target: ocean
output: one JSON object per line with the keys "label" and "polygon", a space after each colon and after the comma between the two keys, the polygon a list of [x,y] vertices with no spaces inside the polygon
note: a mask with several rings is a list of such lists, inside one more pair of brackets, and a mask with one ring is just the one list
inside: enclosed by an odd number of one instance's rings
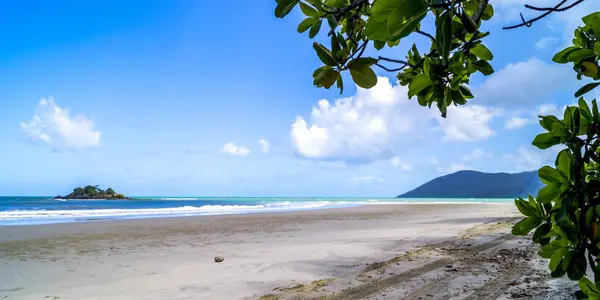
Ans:
{"label": "ocean", "polygon": [[512,201],[514,199],[423,199],[373,198],[318,198],[254,197],[135,197],[135,200],[55,200],[50,197],[0,197],[0,225],[27,225],[114,220],[119,219],[130,219],[208,215],[241,214],[263,212],[276,212],[351,207],[368,204],[453,203],[492,203]]}

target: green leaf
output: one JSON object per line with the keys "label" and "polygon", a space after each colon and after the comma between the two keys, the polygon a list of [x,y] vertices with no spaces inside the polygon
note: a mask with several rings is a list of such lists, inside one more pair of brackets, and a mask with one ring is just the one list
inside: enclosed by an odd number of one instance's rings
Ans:
{"label": "green leaf", "polygon": [[374,41],[374,45],[375,49],[379,50],[383,48],[385,46],[386,42],[384,41]]}
{"label": "green leaf", "polygon": [[600,56],[600,41],[596,41],[593,48],[594,53],[598,56]]}
{"label": "green leaf", "polygon": [[469,88],[465,85],[460,85],[459,88],[459,90],[466,99],[470,99],[474,98],[474,96],[471,92]]}
{"label": "green leaf", "polygon": [[481,44],[477,44],[475,47],[471,48],[471,52],[481,59],[488,61],[493,59],[493,55],[491,52],[485,45]]}
{"label": "green leaf", "polygon": [[561,150],[557,156],[556,163],[557,169],[562,172],[565,176],[566,177],[570,177],[570,173],[572,161],[576,160],[575,159],[573,155],[571,153],[569,149],[563,149],[565,150]]}
{"label": "green leaf", "polygon": [[491,19],[492,18],[494,14],[494,10],[492,5],[488,3],[488,4],[485,8],[482,14],[482,15],[481,19],[486,21]]}
{"label": "green leaf", "polygon": [[340,94],[344,93],[343,92],[343,81],[342,76],[338,76],[337,81],[337,86],[340,90]]}
{"label": "green leaf", "polygon": [[493,67],[486,61],[484,60],[479,60],[475,62],[474,61],[473,66],[484,75],[491,75],[494,71]]}
{"label": "green leaf", "polygon": [[368,39],[376,41],[385,41],[389,38],[389,34],[387,28],[387,23],[385,22],[380,22],[375,19],[375,18],[372,17],[367,20],[365,31],[365,35],[366,34]]}
{"label": "green leaf", "polygon": [[561,191],[561,185],[559,184],[549,184],[539,190],[536,198],[538,202],[543,203],[551,203],[551,201],[555,199],[560,195]]}
{"label": "green leaf", "polygon": [[279,0],[275,10],[275,16],[278,18],[282,18],[286,16],[299,2],[299,0]]}
{"label": "green leaf", "polygon": [[551,259],[550,257],[549,267],[551,271],[555,271],[563,259],[566,254],[567,254],[568,250],[567,248],[557,248],[552,255]]}
{"label": "green leaf", "polygon": [[300,3],[300,7],[302,11],[306,16],[313,17],[319,17],[319,14],[317,10],[311,6],[305,3],[301,2]]}
{"label": "green leaf", "polygon": [[587,93],[595,88],[599,85],[600,85],[600,81],[598,82],[590,83],[585,85],[581,88],[575,93],[575,97],[579,97]]}
{"label": "green leaf", "polygon": [[594,119],[598,118],[599,112],[597,104],[596,99],[593,99],[592,102],[592,111]]}
{"label": "green leaf", "polygon": [[530,206],[528,202],[521,198],[514,200],[516,206],[520,212],[524,215],[529,217],[533,216],[537,216],[537,214],[535,210]]}
{"label": "green leaf", "polygon": [[534,243],[540,243],[543,236],[550,232],[551,225],[548,223],[544,223],[537,227],[537,228],[534,232],[532,239]]}
{"label": "green leaf", "polygon": [[553,168],[549,166],[544,166],[538,170],[538,175],[539,177],[545,184],[560,183],[562,182],[563,178],[562,174],[556,169]]}
{"label": "green leaf", "polygon": [[420,0],[396,0],[397,6],[394,10],[391,11],[387,19],[387,25],[388,31],[393,40],[400,39],[410,34],[418,24],[424,18],[424,14],[426,14],[428,7],[424,1]]}
{"label": "green leaf", "polygon": [[540,223],[541,225],[542,220],[536,217],[527,217],[514,225],[511,231],[513,235],[527,235],[532,229],[537,227]]}
{"label": "green leaf", "polygon": [[563,64],[569,62],[568,59],[568,55],[569,57],[570,53],[581,48],[574,46],[570,46],[555,54],[554,57],[552,59],[554,62]]}
{"label": "green leaf", "polygon": [[600,291],[596,288],[595,284],[592,281],[585,277],[582,277],[578,282],[579,288],[587,295],[591,295],[596,294]]}
{"label": "green leaf", "polygon": [[580,109],[580,111],[583,117],[588,120],[592,121],[593,119],[591,111],[586,101],[585,101],[582,96],[578,101],[578,105]]}
{"label": "green leaf", "polygon": [[406,0],[379,0],[374,2],[371,11],[371,17],[380,22],[387,22],[388,19],[391,12],[399,6]]}
{"label": "green leaf", "polygon": [[552,242],[543,246],[542,247],[540,251],[538,253],[542,258],[546,258],[547,259],[551,258],[553,254],[557,249],[562,248],[562,245],[559,244],[559,241],[556,240]]}
{"label": "green leaf", "polygon": [[313,24],[309,32],[309,38],[313,38],[317,35],[320,30],[322,24],[322,20],[320,19]]}
{"label": "green leaf", "polygon": [[411,18],[400,27],[392,34],[390,39],[391,39],[396,41],[396,46],[399,42],[399,40],[407,36],[417,28],[420,23],[425,17],[427,13],[427,11],[423,11],[423,12]]}
{"label": "green leaf", "polygon": [[570,62],[578,62],[584,59],[590,58],[595,56],[594,50],[585,48],[581,48],[573,51],[568,54],[567,60]]}
{"label": "green leaf", "polygon": [[555,122],[560,122],[560,121],[556,116],[550,115],[548,116],[543,116],[539,117],[541,118],[539,122],[541,126],[545,129],[549,131],[551,131],[552,125]]}
{"label": "green leaf", "polygon": [[433,84],[431,80],[428,75],[423,74],[419,74],[413,78],[409,85],[409,89],[408,94],[409,98],[417,94],[427,87]]}
{"label": "green leaf", "polygon": [[583,254],[579,254],[574,251],[571,251],[568,253],[573,255],[573,256],[566,270],[568,276],[570,280],[577,281],[581,279],[584,275],[587,268],[587,262]]}
{"label": "green leaf", "polygon": [[352,78],[357,85],[363,88],[368,89],[376,85],[377,81],[377,77],[375,73],[368,64],[355,63],[350,66],[350,73]]}
{"label": "green leaf", "polygon": [[309,29],[314,23],[314,19],[310,18],[305,18],[298,26],[297,31],[300,33],[302,33]]}
{"label": "green leaf", "polygon": [[322,62],[326,65],[331,66],[335,66],[336,62],[332,55],[332,54],[326,47],[321,44],[314,42],[313,47],[317,53],[318,56]]}
{"label": "green leaf", "polygon": [[436,37],[435,37],[437,49],[441,56],[443,61],[447,63],[450,51],[453,37],[452,28],[452,20],[450,14],[447,12],[445,12],[437,18],[436,23]]}
{"label": "green leaf", "polygon": [[551,133],[544,133],[537,135],[533,141],[532,144],[540,149],[546,149],[556,145],[560,143],[560,138]]}
{"label": "green leaf", "polygon": [[461,90],[452,90],[451,92],[451,96],[454,103],[458,105],[463,105],[467,103],[466,99],[460,91]]}
{"label": "green leaf", "polygon": [[328,89],[334,84],[339,76],[339,72],[333,69],[332,67],[328,66],[324,66],[314,71],[313,75],[314,79],[313,84],[318,87],[324,87]]}

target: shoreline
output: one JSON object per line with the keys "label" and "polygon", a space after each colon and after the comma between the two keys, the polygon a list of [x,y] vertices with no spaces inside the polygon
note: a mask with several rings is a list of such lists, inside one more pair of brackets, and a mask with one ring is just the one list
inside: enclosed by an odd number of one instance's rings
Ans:
{"label": "shoreline", "polygon": [[[452,199],[456,201],[441,201],[436,201],[331,201],[327,200],[315,201],[277,201],[248,205],[237,205],[233,204],[221,205],[207,205],[195,206],[189,205],[159,208],[121,208],[77,209],[27,210],[0,211],[0,227],[7,226],[30,226],[69,223],[80,223],[104,221],[131,220],[163,218],[174,218],[198,216],[227,215],[284,212],[309,211],[313,210],[334,209],[378,205],[464,205],[499,204],[513,203],[507,199],[480,199],[488,201],[464,201],[468,199]],[[76,200],[80,201],[98,201],[96,200]]]}
{"label": "shoreline", "polygon": [[[379,299],[417,298],[426,294],[437,295],[433,299],[443,299],[449,293],[462,292],[463,288],[475,299],[483,292],[513,293],[520,285],[506,285],[524,276],[531,276],[533,268],[521,268],[534,262],[528,238],[510,236],[510,227],[520,217],[513,203],[501,205],[367,205],[359,207],[290,212],[256,213],[252,214],[128,220],[35,226],[0,226],[0,264],[5,272],[0,272],[0,298],[15,299],[39,299],[57,297],[61,299],[259,299],[313,299],[324,295],[336,299],[364,299],[372,296]],[[213,257],[223,255],[226,261],[215,264]],[[447,288],[435,284],[440,282],[452,284]],[[554,291],[550,288],[539,291]]]}

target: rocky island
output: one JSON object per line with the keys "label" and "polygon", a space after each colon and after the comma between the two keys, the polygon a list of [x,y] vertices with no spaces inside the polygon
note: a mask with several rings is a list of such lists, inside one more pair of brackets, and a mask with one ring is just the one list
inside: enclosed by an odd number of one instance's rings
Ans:
{"label": "rocky island", "polygon": [[97,187],[99,186],[93,186],[89,185],[84,187],[80,187],[73,189],[73,192],[65,196],[57,196],[53,199],[96,199],[117,200],[132,199],[122,195],[124,194],[117,193],[111,188],[104,190]]}

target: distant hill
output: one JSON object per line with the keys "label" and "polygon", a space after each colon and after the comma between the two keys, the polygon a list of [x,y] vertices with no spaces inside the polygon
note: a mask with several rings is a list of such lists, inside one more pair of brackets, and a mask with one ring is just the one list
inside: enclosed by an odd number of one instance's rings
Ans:
{"label": "distant hill", "polygon": [[510,174],[508,173],[487,173],[475,171],[459,171],[455,173],[442,176],[434,179],[404,194],[397,196],[397,198],[502,198],[523,197],[531,194],[535,196],[537,192],[543,185],[538,176],[537,171],[533,171]]}

